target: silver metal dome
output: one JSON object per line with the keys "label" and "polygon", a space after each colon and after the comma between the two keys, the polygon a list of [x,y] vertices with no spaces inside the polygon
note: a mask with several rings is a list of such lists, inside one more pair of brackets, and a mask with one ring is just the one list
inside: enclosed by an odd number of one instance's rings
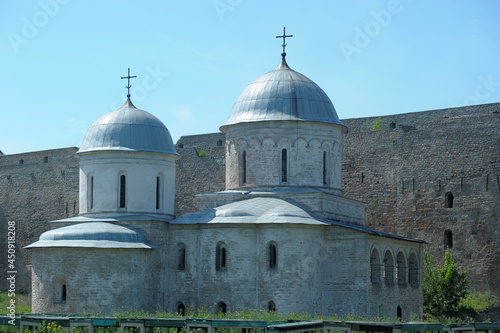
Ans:
{"label": "silver metal dome", "polygon": [[148,112],[136,108],[129,99],[122,107],[106,114],[97,119],[91,126],[87,132],[80,148],[76,154],[99,151],[135,151],[154,152],[178,155],[175,149],[170,133],[163,123],[157,118]]}
{"label": "silver metal dome", "polygon": [[81,247],[104,248],[140,248],[149,249],[157,247],[147,243],[146,238],[142,232],[131,228],[115,224],[103,222],[92,222],[88,223],[82,223],[68,226],[44,232],[40,237],[38,241],[26,247],[27,248],[54,247]]}
{"label": "silver metal dome", "polygon": [[336,124],[345,127],[340,120],[331,101],[323,90],[310,79],[290,68],[283,57],[278,67],[255,80],[243,91],[233,106],[231,114],[225,124],[221,126],[221,131],[226,126],[240,123],[281,120],[300,121],[309,121]]}

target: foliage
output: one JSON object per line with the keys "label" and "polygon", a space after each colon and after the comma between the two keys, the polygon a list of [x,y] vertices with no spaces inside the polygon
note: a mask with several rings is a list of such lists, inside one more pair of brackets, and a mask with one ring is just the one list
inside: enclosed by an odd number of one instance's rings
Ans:
{"label": "foliage", "polygon": [[206,151],[202,149],[200,149],[198,155],[200,157],[207,157],[208,155]]}
{"label": "foliage", "polygon": [[377,131],[382,130],[382,122],[381,117],[376,118],[373,122],[373,126],[372,129],[373,131]]}
{"label": "foliage", "polygon": [[494,296],[488,293],[470,292],[466,297],[461,300],[459,307],[460,311],[470,313],[476,314],[482,312],[488,311],[491,308],[495,306],[500,305],[500,301]]}
{"label": "foliage", "polygon": [[[16,307],[16,314],[25,313],[31,313],[31,307],[30,300],[29,296],[21,293],[16,293],[14,298]],[[6,293],[0,293],[0,314],[10,314],[8,307],[12,298]]]}
{"label": "foliage", "polygon": [[469,283],[467,271],[459,272],[454,262],[451,252],[447,249],[445,253],[445,260],[442,267],[438,267],[434,266],[434,257],[424,250],[424,264],[425,268],[423,278],[423,300],[424,312],[433,316],[440,317],[444,316],[449,317],[456,317],[461,315],[460,308],[461,301],[467,296]]}

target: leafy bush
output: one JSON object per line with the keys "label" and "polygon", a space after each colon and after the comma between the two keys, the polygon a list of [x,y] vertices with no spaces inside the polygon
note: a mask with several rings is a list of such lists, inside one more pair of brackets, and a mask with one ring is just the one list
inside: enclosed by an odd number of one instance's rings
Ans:
{"label": "leafy bush", "polygon": [[488,310],[494,306],[499,305],[500,301],[495,297],[488,293],[470,292],[466,297],[462,299],[459,306],[460,312],[473,314],[477,314]]}
{"label": "leafy bush", "polygon": [[424,265],[425,269],[423,275],[423,302],[424,312],[433,316],[440,317],[454,317],[461,316],[460,305],[462,300],[466,297],[469,292],[468,287],[469,283],[467,271],[459,272],[454,262],[451,252],[447,249],[445,253],[445,261],[442,267],[435,267],[433,256],[424,251]]}

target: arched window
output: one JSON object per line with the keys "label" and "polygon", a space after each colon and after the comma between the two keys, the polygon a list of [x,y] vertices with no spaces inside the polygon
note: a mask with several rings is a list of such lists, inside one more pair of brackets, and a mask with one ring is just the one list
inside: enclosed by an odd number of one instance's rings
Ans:
{"label": "arched window", "polygon": [[374,284],[379,284],[381,281],[381,270],[380,257],[378,251],[375,249],[373,249],[371,254],[370,261],[370,281]]}
{"label": "arched window", "polygon": [[120,178],[120,183],[119,202],[119,207],[121,208],[125,208],[126,202],[126,177],[125,175],[121,175]]}
{"label": "arched window", "polygon": [[397,311],[397,318],[402,319],[402,309],[398,304]]}
{"label": "arched window", "polygon": [[270,242],[268,247],[269,255],[269,268],[275,268],[277,265],[277,248],[276,243],[272,242]]}
{"label": "arched window", "polygon": [[390,286],[394,284],[394,266],[393,257],[390,251],[387,250],[384,257],[384,284]]}
{"label": "arched window", "polygon": [[226,257],[227,253],[225,244],[221,242],[221,243],[218,244],[216,248],[216,270],[221,270],[226,268]]}
{"label": "arched window", "polygon": [[328,182],[327,177],[327,152],[325,151],[323,151],[323,183],[325,186]]}
{"label": "arched window", "polygon": [[396,274],[397,282],[399,286],[405,286],[407,283],[407,279],[406,277],[407,273],[407,269],[406,260],[404,254],[401,252],[399,252],[397,258],[397,263],[396,270],[397,270]]}
{"label": "arched window", "polygon": [[178,248],[178,268],[179,270],[183,270],[185,269],[186,261],[186,249],[184,244],[180,244]]}
{"label": "arched window", "polygon": [[67,297],[67,289],[66,284],[64,284],[62,285],[61,294],[61,301],[64,302],[66,301]]}
{"label": "arched window", "polygon": [[281,181],[282,183],[286,183],[288,180],[288,168],[287,153],[287,149],[282,149],[281,154]]}
{"label": "arched window", "polygon": [[219,302],[217,305],[217,309],[218,313],[225,313],[223,314],[227,313],[227,307],[226,303],[222,302]]}
{"label": "arched window", "polygon": [[271,312],[276,312],[276,307],[274,302],[273,301],[269,301],[268,304],[268,311]]}
{"label": "arched window", "polygon": [[242,184],[245,184],[247,180],[247,155],[245,149],[242,153],[242,167],[241,171],[242,177]]}
{"label": "arched window", "polygon": [[409,266],[409,282],[410,286],[414,287],[418,287],[419,283],[419,270],[417,258],[414,252],[410,255]]}
{"label": "arched window", "polygon": [[453,208],[453,202],[454,198],[451,192],[447,192],[445,195],[445,208]]}
{"label": "arched window", "polygon": [[444,248],[446,251],[449,247],[451,249],[453,246],[453,235],[451,230],[446,230],[444,233]]}
{"label": "arched window", "polygon": [[161,207],[162,191],[162,181],[161,183],[162,178],[161,176],[157,176],[156,179],[156,208],[158,211]]}
{"label": "arched window", "polygon": [[94,193],[94,179],[93,175],[89,174],[87,178],[87,196],[88,200],[87,204],[88,210],[92,210],[93,209]]}
{"label": "arched window", "polygon": [[177,306],[177,313],[181,316],[185,316],[185,305],[181,302],[179,302]]}

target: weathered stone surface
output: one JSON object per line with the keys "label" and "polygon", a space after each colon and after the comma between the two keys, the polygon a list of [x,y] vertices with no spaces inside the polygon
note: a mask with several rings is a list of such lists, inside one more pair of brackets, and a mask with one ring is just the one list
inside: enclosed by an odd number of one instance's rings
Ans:
{"label": "weathered stone surface", "polygon": [[[481,291],[488,291],[500,297],[500,230],[500,103],[388,116],[381,117],[382,131],[371,131],[376,117],[344,120],[350,131],[344,135],[343,194],[367,203],[366,223],[368,227],[415,238],[426,240],[428,250],[442,263],[445,246],[445,230],[451,230],[453,237],[452,253],[460,269],[469,271],[472,288]],[[451,193],[454,199],[452,208],[445,208],[445,195]]]}
{"label": "weathered stone surface", "polygon": [[0,257],[0,290],[7,290],[6,272],[9,270],[7,264],[7,221],[14,221],[16,225],[16,256],[15,267],[17,271],[16,282],[16,292],[31,292],[31,251],[22,248],[38,240],[41,233],[50,229],[48,221],[78,215],[78,159],[75,154],[78,148],[64,148],[59,149],[0,156],[0,226],[1,230],[0,247],[2,255]]}
{"label": "weathered stone surface", "polygon": [[175,211],[177,216],[187,213],[197,211],[195,195],[202,193],[208,193],[225,190],[225,136],[221,133],[212,133],[193,136],[185,136],[181,137],[175,146],[176,150],[180,155],[180,159],[177,161],[176,178],[176,207]]}

